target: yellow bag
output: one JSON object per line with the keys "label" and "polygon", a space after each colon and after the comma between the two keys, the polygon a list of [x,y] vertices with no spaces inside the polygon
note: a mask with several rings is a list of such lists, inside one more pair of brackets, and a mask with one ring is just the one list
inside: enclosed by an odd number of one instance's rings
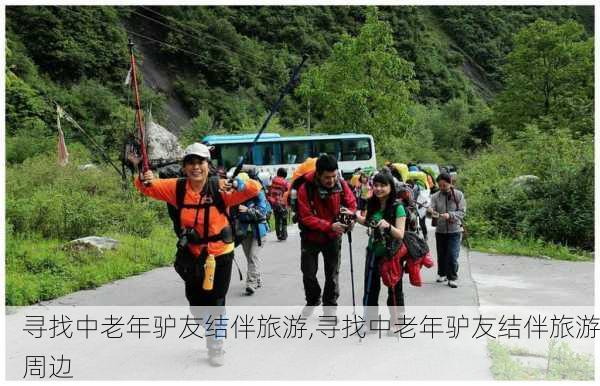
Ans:
{"label": "yellow bag", "polygon": [[392,162],[391,167],[398,171],[402,178],[403,182],[406,182],[409,177],[409,173],[407,164],[401,163],[393,163]]}
{"label": "yellow bag", "polygon": [[420,182],[424,188],[428,188],[429,184],[428,183],[427,174],[421,171],[413,171],[408,173],[408,179],[414,180],[416,182]]}

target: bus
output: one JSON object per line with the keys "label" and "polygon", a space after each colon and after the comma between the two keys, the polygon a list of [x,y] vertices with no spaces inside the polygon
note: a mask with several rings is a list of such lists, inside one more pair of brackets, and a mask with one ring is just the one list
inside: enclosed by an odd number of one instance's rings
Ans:
{"label": "bus", "polygon": [[324,153],[332,155],[337,159],[339,168],[346,179],[358,168],[376,168],[376,155],[374,141],[372,135],[347,133],[347,134],[299,136],[287,136],[283,137],[276,133],[263,133],[250,153],[250,145],[257,134],[221,135],[210,135],[203,138],[202,143],[214,147],[211,153],[214,166],[223,167],[226,171],[235,166],[242,154],[246,154],[245,163],[257,166],[257,172],[268,172],[271,176],[275,176],[279,167],[287,168],[288,176],[291,176],[296,167],[310,157],[317,157]]}

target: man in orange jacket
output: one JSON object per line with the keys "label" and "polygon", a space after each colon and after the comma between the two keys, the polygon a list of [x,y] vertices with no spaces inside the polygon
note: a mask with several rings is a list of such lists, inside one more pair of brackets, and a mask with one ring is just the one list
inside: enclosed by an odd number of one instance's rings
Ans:
{"label": "man in orange jacket", "polygon": [[[233,237],[227,214],[228,209],[258,195],[262,186],[257,182],[252,180],[244,182],[238,178],[232,184],[223,179],[218,180],[218,189],[212,186],[209,175],[210,149],[203,144],[195,143],[185,149],[183,161],[183,171],[187,177],[185,183],[185,193],[181,206],[177,201],[177,178],[165,179],[156,179],[153,172],[149,170],[135,180],[135,186],[142,194],[178,207],[181,230],[175,264],[175,269],[185,281],[185,294],[195,316],[207,317],[206,311],[196,307],[218,307],[211,310],[210,315],[224,315],[226,296],[230,283],[234,248]],[[223,340],[207,334],[206,340],[209,354],[210,365],[221,366],[224,362]],[[204,267],[208,256],[214,256],[216,261],[213,284],[213,288],[209,290],[203,288],[205,272]],[[129,156],[130,161],[135,165],[139,164],[139,158]],[[219,208],[216,202],[224,202],[224,208]],[[209,324],[205,317],[204,322]]]}

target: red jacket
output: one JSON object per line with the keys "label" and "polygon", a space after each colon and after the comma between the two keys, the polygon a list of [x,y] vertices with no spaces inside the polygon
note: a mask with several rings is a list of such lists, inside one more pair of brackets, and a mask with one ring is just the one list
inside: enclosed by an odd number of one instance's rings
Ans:
{"label": "red jacket", "polygon": [[421,257],[416,260],[412,258],[407,254],[403,259],[407,260],[406,267],[406,271],[408,272],[409,278],[411,285],[416,286],[422,286],[422,281],[420,272],[423,265],[428,268],[433,267],[433,262],[431,258],[431,254],[429,251],[426,255]]}
{"label": "red jacket", "polygon": [[428,268],[434,267],[430,252],[416,259],[409,256],[405,243],[402,244],[397,253],[390,259],[382,259],[379,264],[379,269],[382,280],[387,287],[394,287],[401,278],[403,273],[403,262],[406,261],[405,269],[409,277],[410,284],[414,286],[422,286],[422,280],[420,272],[423,265]]}
{"label": "red jacket", "polygon": [[290,189],[290,183],[286,179],[282,177],[276,176],[272,181],[269,187],[267,197],[268,200],[272,207],[278,205],[282,206],[286,206],[286,203],[283,197],[285,192]]}
{"label": "red jacket", "polygon": [[[303,177],[306,181],[301,185],[298,191],[297,200],[298,223],[302,225],[302,238],[311,241],[323,244],[338,237],[331,227],[335,219],[340,214],[340,208],[343,206],[354,212],[356,209],[356,201],[354,195],[345,180],[339,179],[332,191],[327,197],[321,199],[318,186],[314,180],[315,172],[311,172]],[[307,187],[311,183],[312,197],[308,197]]]}

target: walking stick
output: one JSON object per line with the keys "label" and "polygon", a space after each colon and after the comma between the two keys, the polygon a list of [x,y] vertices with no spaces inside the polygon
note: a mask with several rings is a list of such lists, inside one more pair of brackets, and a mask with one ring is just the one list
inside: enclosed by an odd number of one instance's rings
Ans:
{"label": "walking stick", "polygon": [[[392,301],[393,305],[392,312],[392,317],[394,321],[398,320],[396,310],[397,312],[397,303],[395,290],[395,286],[391,288],[392,294]],[[396,338],[399,340],[399,334],[397,334]],[[391,327],[395,324],[391,324],[393,325],[389,327],[392,328],[394,327]],[[400,280],[402,280],[402,276],[401,275]]]}
{"label": "walking stick", "polygon": [[350,263],[351,273],[352,295],[353,312],[355,316],[356,315],[355,302],[355,289],[354,276],[353,263],[352,242],[352,235],[351,231],[347,231],[348,241],[349,247]]}
{"label": "walking stick", "polygon": [[[374,253],[367,253],[368,272],[367,277],[367,281],[365,290],[365,294],[363,298],[363,318],[366,322],[368,318],[367,313],[368,315],[368,301],[372,279],[372,274],[374,266],[375,258]],[[359,337],[362,343],[362,338]],[[371,257],[371,260],[368,258]]]}

